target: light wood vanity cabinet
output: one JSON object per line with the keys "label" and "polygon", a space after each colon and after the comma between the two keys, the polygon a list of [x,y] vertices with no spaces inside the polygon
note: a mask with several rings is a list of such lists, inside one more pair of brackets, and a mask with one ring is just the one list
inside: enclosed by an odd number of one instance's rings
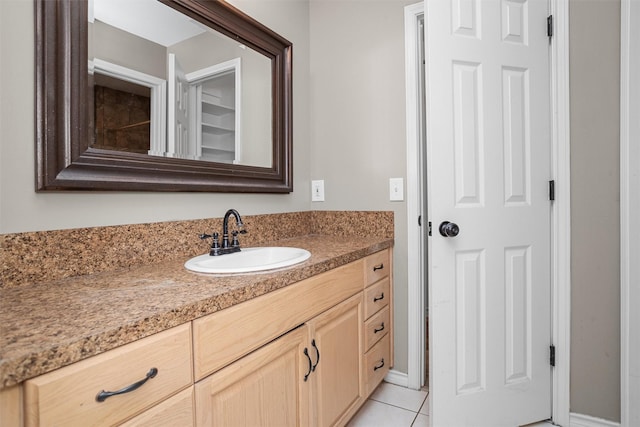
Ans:
{"label": "light wood vanity cabinet", "polygon": [[[224,366],[226,361],[237,360],[196,384],[196,418],[198,426],[259,425],[288,426],[321,426],[344,425],[364,401],[364,383],[362,375],[362,350],[364,261],[360,260],[200,319],[194,321],[194,349],[196,378]],[[243,357],[254,348],[259,349]]]}
{"label": "light wood vanity cabinet", "polygon": [[[27,381],[21,386],[0,393],[0,407],[17,406],[16,400],[22,399],[25,426],[74,425],[173,426],[231,426],[236,425],[319,426],[345,425],[384,377],[393,363],[391,269],[391,253],[389,249],[182,325]],[[103,402],[96,402],[96,395],[103,389],[114,391],[141,380],[152,367],[158,368],[158,374],[131,393],[109,397]],[[22,421],[14,421],[9,427],[22,425]]]}
{"label": "light wood vanity cabinet", "polygon": [[345,424],[362,403],[364,389],[361,374],[361,344],[362,295],[359,293],[226,367],[196,383],[195,387],[196,405],[197,426],[328,426]]}
{"label": "light wood vanity cabinet", "polygon": [[363,261],[359,260],[318,275],[193,321],[194,347],[194,368],[196,381],[201,379],[278,337],[305,322],[363,290]]}

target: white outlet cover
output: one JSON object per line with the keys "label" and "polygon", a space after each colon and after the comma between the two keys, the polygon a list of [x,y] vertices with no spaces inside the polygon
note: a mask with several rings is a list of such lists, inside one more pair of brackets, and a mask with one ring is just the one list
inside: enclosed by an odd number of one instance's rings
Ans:
{"label": "white outlet cover", "polygon": [[389,201],[404,201],[404,189],[403,178],[389,178]]}

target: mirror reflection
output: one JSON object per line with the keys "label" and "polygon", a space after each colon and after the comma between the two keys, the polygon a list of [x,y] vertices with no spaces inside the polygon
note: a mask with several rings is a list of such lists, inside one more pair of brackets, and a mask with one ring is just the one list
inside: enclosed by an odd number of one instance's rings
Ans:
{"label": "mirror reflection", "polygon": [[91,0],[89,4],[89,48],[90,119],[93,132],[92,147],[157,156],[272,168],[272,116],[271,59],[244,46],[155,0]]}

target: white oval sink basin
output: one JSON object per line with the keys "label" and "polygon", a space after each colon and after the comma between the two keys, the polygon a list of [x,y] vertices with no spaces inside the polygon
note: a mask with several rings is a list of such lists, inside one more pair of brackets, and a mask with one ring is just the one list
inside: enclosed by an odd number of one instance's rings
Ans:
{"label": "white oval sink basin", "polygon": [[185,267],[189,270],[204,273],[243,273],[261,271],[286,267],[300,263],[308,259],[311,255],[309,251],[303,249],[290,247],[255,247],[253,248],[244,248],[239,252],[218,256],[202,255],[192,258],[185,263]]}

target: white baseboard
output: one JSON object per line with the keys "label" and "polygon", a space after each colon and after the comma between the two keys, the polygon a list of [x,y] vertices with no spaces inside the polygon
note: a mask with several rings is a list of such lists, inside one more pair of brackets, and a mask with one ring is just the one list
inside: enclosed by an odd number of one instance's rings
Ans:
{"label": "white baseboard", "polygon": [[582,414],[570,413],[570,427],[620,427],[620,423],[607,420],[586,415]]}
{"label": "white baseboard", "polygon": [[408,387],[408,374],[404,373],[394,370],[390,370],[386,376],[385,375],[384,381],[396,385],[404,387]]}

